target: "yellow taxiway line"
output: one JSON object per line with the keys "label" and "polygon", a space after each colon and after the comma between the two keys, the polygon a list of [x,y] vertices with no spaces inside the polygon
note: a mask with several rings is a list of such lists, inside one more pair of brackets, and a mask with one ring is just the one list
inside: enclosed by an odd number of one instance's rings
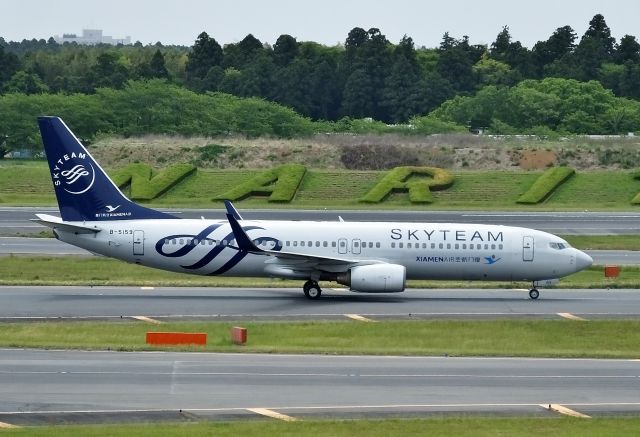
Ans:
{"label": "yellow taxiway line", "polygon": [[18,426],[3,422],[0,422],[0,429],[10,429],[19,428]]}
{"label": "yellow taxiway line", "polygon": [[132,318],[137,320],[149,323],[156,324],[161,324],[164,323],[160,321],[149,317],[143,316],[132,316]]}
{"label": "yellow taxiway line", "polygon": [[286,421],[298,421],[299,419],[280,413],[276,412],[276,411],[264,408],[250,408],[246,410],[248,411],[265,416],[276,419]]}
{"label": "yellow taxiway line", "polygon": [[344,314],[345,317],[355,320],[365,322],[376,322],[376,321],[357,314]]}
{"label": "yellow taxiway line", "polygon": [[546,409],[565,415],[578,418],[590,418],[592,417],[587,415],[571,409],[562,405],[556,404],[541,404],[540,406]]}
{"label": "yellow taxiway line", "polygon": [[581,321],[585,321],[587,320],[583,318],[572,314],[570,313],[557,313],[558,316],[571,320]]}

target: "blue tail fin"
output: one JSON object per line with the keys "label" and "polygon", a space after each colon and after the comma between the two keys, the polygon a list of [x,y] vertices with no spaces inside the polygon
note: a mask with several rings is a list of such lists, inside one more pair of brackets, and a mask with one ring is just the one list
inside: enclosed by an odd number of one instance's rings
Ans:
{"label": "blue tail fin", "polygon": [[61,119],[57,117],[38,117],[38,122],[62,219],[66,221],[88,221],[150,219],[170,219],[175,217],[171,215],[140,206],[126,198]]}

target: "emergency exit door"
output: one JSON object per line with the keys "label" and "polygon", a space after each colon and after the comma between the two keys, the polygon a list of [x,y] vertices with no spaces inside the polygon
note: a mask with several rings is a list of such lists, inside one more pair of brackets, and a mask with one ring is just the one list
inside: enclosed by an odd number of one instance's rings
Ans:
{"label": "emergency exit door", "polygon": [[534,259],[534,240],[533,236],[524,236],[523,239],[523,261],[533,261]]}

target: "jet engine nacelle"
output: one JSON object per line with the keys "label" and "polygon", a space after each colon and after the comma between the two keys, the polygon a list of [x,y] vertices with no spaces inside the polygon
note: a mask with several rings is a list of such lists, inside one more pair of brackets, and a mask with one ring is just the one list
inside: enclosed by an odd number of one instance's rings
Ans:
{"label": "jet engine nacelle", "polygon": [[349,286],[352,291],[371,293],[384,293],[401,292],[405,290],[406,274],[406,267],[394,264],[373,264],[353,267],[348,272],[338,275],[337,280],[338,283]]}

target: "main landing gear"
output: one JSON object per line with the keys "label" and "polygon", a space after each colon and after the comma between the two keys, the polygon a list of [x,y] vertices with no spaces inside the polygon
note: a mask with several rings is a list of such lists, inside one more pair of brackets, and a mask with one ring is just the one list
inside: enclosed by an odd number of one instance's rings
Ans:
{"label": "main landing gear", "polygon": [[308,280],[304,285],[303,288],[304,293],[307,298],[312,300],[316,300],[320,298],[322,291],[320,287],[317,282],[312,280]]}
{"label": "main landing gear", "polygon": [[533,300],[534,300],[538,299],[539,295],[539,291],[532,285],[532,287],[529,291],[529,297]]}

